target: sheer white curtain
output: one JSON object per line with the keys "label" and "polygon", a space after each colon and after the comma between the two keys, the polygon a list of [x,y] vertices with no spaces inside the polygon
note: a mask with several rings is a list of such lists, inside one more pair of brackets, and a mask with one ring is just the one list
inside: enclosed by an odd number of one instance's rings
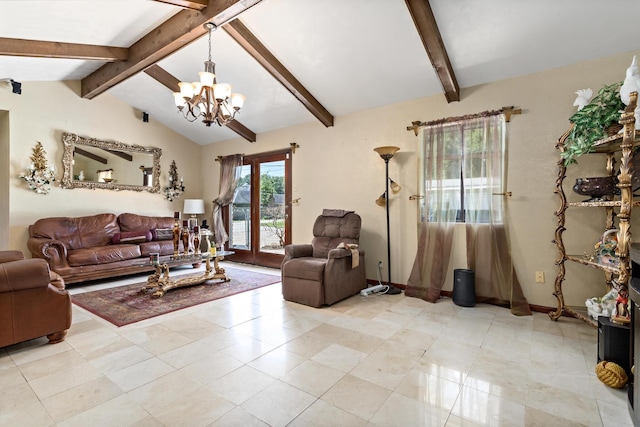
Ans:
{"label": "sheer white curtain", "polygon": [[467,267],[475,271],[477,300],[509,306],[515,315],[531,314],[529,306],[523,294],[511,259],[504,198],[501,194],[505,192],[505,126],[503,114],[481,114],[443,121],[424,128],[421,143],[423,166],[420,171],[425,194],[417,253],[405,293],[433,303],[438,299],[447,273],[452,249],[453,233],[456,222],[466,223]]}
{"label": "sheer white curtain", "polygon": [[212,222],[214,235],[213,239],[216,247],[221,248],[228,239],[228,233],[226,232],[222,216],[222,208],[232,202],[241,170],[243,159],[241,154],[227,156],[220,158],[221,167],[219,195],[213,202],[213,215]]}
{"label": "sheer white curtain", "polygon": [[[461,148],[460,144],[451,144],[451,133],[446,126],[441,124],[423,128],[421,136],[421,154],[422,164],[420,181],[425,198],[421,208],[421,221],[417,255],[404,293],[408,296],[417,297],[434,303],[440,296],[448,268],[451,252],[454,228],[460,207],[459,188],[451,188],[452,180],[456,182],[456,177],[452,175],[452,170],[460,170]],[[458,183],[460,178],[459,173],[457,177]]]}
{"label": "sheer white curtain", "polygon": [[463,179],[466,213],[465,218],[466,226],[467,258],[468,268],[475,270],[475,283],[478,300],[508,306],[515,315],[531,315],[531,310],[520,286],[511,257],[510,241],[507,223],[507,206],[505,202],[506,176],[506,131],[504,115],[495,115],[470,120],[466,124],[468,129],[476,134],[464,145]]}

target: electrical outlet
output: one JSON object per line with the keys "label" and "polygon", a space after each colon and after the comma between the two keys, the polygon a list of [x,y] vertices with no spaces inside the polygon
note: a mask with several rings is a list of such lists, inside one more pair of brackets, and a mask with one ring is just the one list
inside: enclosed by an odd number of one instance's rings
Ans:
{"label": "electrical outlet", "polygon": [[536,271],[535,276],[535,282],[538,283],[543,283],[545,282],[544,273],[543,271]]}
{"label": "electrical outlet", "polygon": [[379,261],[378,264],[378,268],[381,269],[383,268],[383,264],[382,261]]}

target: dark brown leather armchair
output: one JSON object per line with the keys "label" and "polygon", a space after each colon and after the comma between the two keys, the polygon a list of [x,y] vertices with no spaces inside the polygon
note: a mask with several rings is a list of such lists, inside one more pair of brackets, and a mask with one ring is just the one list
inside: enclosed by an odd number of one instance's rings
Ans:
{"label": "dark brown leather armchair", "polygon": [[[314,237],[311,244],[295,244],[285,246],[285,255],[281,268],[283,296],[285,300],[316,307],[332,304],[355,294],[367,286],[366,280],[364,251],[359,248],[350,249],[337,247],[342,243],[356,246],[359,242],[361,223],[360,216],[352,212],[337,210],[326,210],[315,221],[313,229]],[[354,268],[353,255],[359,256]]]}
{"label": "dark brown leather armchair", "polygon": [[50,271],[47,262],[42,259],[24,259],[23,253],[19,251],[0,251],[0,347],[6,346],[47,335],[50,344],[63,341],[66,334],[71,325],[72,316],[71,299],[62,279],[58,274]]}

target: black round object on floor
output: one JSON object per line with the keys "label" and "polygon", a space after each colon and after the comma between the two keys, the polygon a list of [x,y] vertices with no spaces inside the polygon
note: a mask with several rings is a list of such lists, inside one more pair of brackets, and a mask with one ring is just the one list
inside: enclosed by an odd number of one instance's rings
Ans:
{"label": "black round object on floor", "polygon": [[454,303],[459,306],[468,307],[472,307],[476,305],[475,284],[475,271],[468,269],[454,269],[454,278],[452,298]]}

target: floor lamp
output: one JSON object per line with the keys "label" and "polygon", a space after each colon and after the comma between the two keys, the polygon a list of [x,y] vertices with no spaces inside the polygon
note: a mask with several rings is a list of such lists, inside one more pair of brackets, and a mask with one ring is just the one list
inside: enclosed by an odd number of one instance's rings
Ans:
{"label": "floor lamp", "polygon": [[[386,210],[387,240],[387,262],[388,278],[387,285],[389,288],[386,294],[397,294],[401,293],[401,289],[392,285],[391,280],[391,265],[390,242],[390,232],[389,209],[389,161],[400,148],[393,146],[382,146],[382,147],[373,148],[385,162],[385,191],[384,195]],[[379,205],[382,204],[376,201]]]}

